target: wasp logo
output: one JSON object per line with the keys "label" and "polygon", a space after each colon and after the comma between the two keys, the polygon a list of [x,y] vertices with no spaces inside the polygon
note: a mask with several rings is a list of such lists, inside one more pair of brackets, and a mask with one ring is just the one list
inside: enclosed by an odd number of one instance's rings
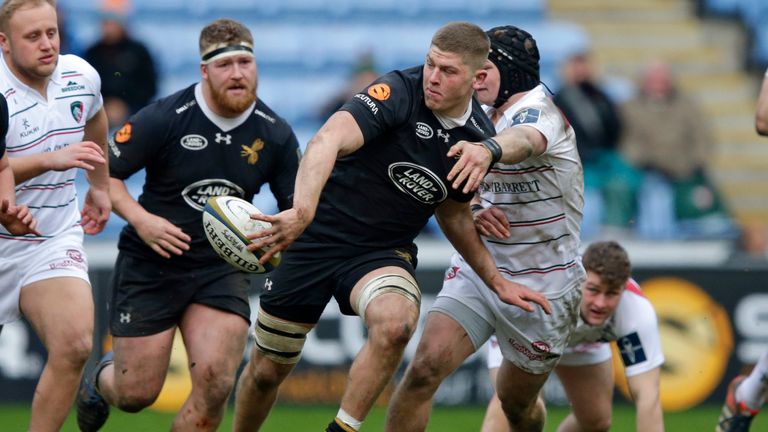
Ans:
{"label": "wasp logo", "polygon": [[243,150],[241,152],[241,156],[247,159],[248,164],[254,165],[258,160],[259,156],[258,152],[264,148],[264,142],[260,139],[256,139],[253,144],[249,147],[245,145],[241,146]]}

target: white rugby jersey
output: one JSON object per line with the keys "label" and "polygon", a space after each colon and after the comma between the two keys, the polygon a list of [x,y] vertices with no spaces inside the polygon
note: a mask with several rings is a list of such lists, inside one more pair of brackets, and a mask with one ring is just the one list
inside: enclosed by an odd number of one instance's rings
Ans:
{"label": "white rugby jersey", "polygon": [[[4,59],[0,58],[0,89],[7,100],[9,111],[9,128],[6,138],[6,150],[10,158],[28,156],[58,150],[70,144],[82,141],[86,122],[99,111],[103,103],[100,91],[101,82],[98,73],[85,60],[73,55],[61,55],[47,87],[47,101],[38,93],[16,78],[9,69]],[[77,170],[73,168],[62,172],[50,171],[16,185],[16,199],[18,203],[27,205],[38,222],[37,229],[43,236],[13,236],[0,226],[0,256],[8,256],[54,236],[79,223],[80,217],[74,184]]]}
{"label": "white rugby jersey", "polygon": [[[545,93],[543,86],[539,85],[506,110],[495,124],[497,133],[512,127],[532,127],[540,131],[547,140],[547,149],[543,154],[513,165],[498,163],[494,165],[484,179],[478,191],[483,207],[495,206],[503,211],[509,223],[510,238],[482,237],[490,251],[500,272],[507,278],[553,298],[569,289],[578,288],[585,275],[579,259],[579,242],[583,203],[583,174],[573,130],[559,110]],[[493,109],[486,107],[488,114]]]}

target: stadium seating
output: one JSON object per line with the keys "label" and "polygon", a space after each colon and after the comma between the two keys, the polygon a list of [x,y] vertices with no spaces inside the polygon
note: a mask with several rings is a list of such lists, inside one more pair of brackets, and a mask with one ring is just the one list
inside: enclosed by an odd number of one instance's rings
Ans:
{"label": "stadium seating", "polygon": [[720,16],[737,18],[744,22],[750,33],[752,38],[752,48],[749,54],[750,62],[757,67],[764,67],[768,66],[768,27],[765,26],[768,21],[768,3],[764,0],[704,0],[704,11],[709,14]]}
{"label": "stadium seating", "polygon": [[[453,20],[469,20],[485,28],[506,24],[515,24],[529,31],[537,38],[542,56],[542,80],[555,90],[557,86],[556,65],[572,51],[583,49],[588,42],[585,30],[571,23],[551,21],[546,18],[546,0],[518,0],[512,1],[474,0],[469,7],[466,0],[379,0],[375,1],[339,0],[132,0],[132,8],[128,24],[132,35],[147,44],[158,63],[161,79],[158,97],[167,95],[199,80],[199,62],[197,40],[200,29],[213,19],[226,16],[235,18],[247,25],[253,32],[259,71],[259,96],[294,126],[302,148],[319,126],[318,113],[323,104],[344,87],[361,53],[371,53],[378,70],[382,72],[421,64],[434,31],[446,22]],[[99,37],[99,0],[58,0],[63,10],[74,46],[86,47]],[[140,192],[141,177],[127,181],[132,191]],[[122,222],[116,217],[109,227],[118,229]],[[269,204],[259,204],[260,208],[270,208]]]}

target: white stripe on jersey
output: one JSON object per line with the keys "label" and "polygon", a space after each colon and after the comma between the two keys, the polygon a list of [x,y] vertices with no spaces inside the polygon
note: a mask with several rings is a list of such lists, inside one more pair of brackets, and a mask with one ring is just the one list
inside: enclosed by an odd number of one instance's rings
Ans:
{"label": "white stripe on jersey", "polygon": [[[9,69],[4,59],[0,59],[0,89],[7,99],[9,111],[9,129],[6,137],[7,151],[9,158],[29,156],[59,150],[73,143],[82,141],[86,122],[101,109],[100,78],[95,69],[82,59],[73,55],[61,55],[47,88],[47,93],[45,98],[15,77]],[[0,226],[0,255],[9,256],[77,225],[80,219],[74,182],[77,172],[75,168],[60,172],[50,171],[16,185],[16,199],[18,203],[27,205],[38,222],[38,231],[42,233],[42,237],[31,236],[17,237],[11,235]]]}
{"label": "white stripe on jersey", "polygon": [[565,121],[559,110],[539,85],[506,110],[495,125],[497,132],[513,127],[532,127],[541,132],[548,142],[547,149],[543,154],[513,165],[499,163],[493,166],[480,187],[480,196],[484,207],[495,206],[503,211],[509,223],[511,235],[507,239],[483,238],[501,272],[535,290],[552,297],[580,283],[584,273],[578,258],[578,252],[583,202],[583,174],[573,130]]}

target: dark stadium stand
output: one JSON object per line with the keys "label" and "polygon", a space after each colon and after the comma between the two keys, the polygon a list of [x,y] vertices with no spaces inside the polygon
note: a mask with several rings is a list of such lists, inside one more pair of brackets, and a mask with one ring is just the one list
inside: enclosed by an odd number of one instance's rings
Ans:
{"label": "dark stadium stand", "polygon": [[762,68],[768,66],[768,25],[768,3],[764,0],[701,0],[703,8],[705,13],[718,16],[737,18],[743,21],[745,25],[748,29],[752,38],[752,43],[750,55],[751,62],[754,66]]}

